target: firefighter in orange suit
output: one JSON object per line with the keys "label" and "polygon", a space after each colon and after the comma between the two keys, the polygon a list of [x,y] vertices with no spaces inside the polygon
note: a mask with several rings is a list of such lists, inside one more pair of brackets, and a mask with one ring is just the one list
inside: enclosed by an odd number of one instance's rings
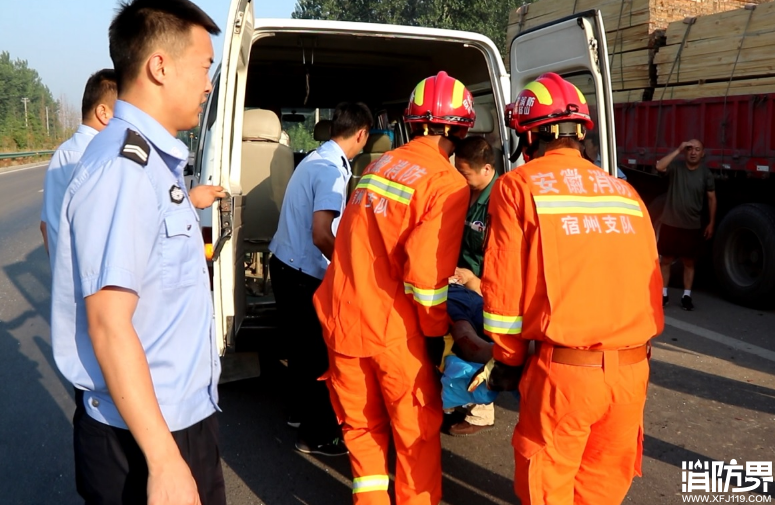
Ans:
{"label": "firefighter in orange suit", "polygon": [[448,161],[457,143],[475,122],[472,96],[461,82],[441,72],[420,82],[413,92],[404,118],[414,137],[408,144],[385,154],[366,169],[343,214],[332,261],[314,300],[329,350],[330,371],[327,375],[335,409],[343,424],[344,439],[349,450],[353,474],[353,498],[356,505],[389,505],[387,455],[391,429],[397,453],[395,491],[398,504],[435,505],[441,501],[441,456],[440,429],[443,418],[438,377],[426,347],[427,341],[441,351],[449,325],[446,307],[448,279],[455,271],[469,197],[467,182]]}
{"label": "firefighter in orange suit", "polygon": [[[525,157],[534,159],[498,180],[492,191],[482,284],[485,330],[494,340],[493,358],[472,381],[472,387],[486,380],[492,390],[520,389],[520,417],[512,440],[515,451],[515,490],[523,505],[614,505],[622,502],[635,475],[641,475],[643,415],[649,373],[648,352],[650,339],[662,332],[661,278],[654,234],[645,205],[626,182],[614,178],[581,157],[579,142],[593,125],[585,99],[577,87],[551,72],[528,84],[509,108],[508,124],[518,132]],[[530,340],[535,342],[535,354],[528,354]]]}

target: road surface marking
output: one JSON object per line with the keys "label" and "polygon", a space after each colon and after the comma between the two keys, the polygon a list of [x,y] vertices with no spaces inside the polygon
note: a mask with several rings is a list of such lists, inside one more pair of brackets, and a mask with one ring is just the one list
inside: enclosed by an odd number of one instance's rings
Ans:
{"label": "road surface marking", "polygon": [[495,496],[490,494],[485,491],[458,478],[448,473],[444,473],[443,477],[468,490],[478,495],[483,497],[493,503],[500,505],[508,505],[508,503]]}
{"label": "road surface marking", "polygon": [[45,163],[37,165],[28,167],[9,171],[4,172],[0,172],[0,175],[2,175],[19,172],[38,168],[44,167],[48,165],[48,163]]}
{"label": "road surface marking", "polygon": [[665,317],[665,323],[670,326],[730,347],[737,350],[755,355],[773,362],[775,362],[775,352],[769,350],[749,343],[744,342],[710,330],[666,316]]}
{"label": "road surface marking", "polygon": [[771,373],[748,367],[737,360],[730,360],[723,357],[717,357],[697,351],[690,350],[680,346],[677,342],[664,342],[659,339],[654,341],[654,346],[652,354],[652,360],[689,369],[695,372],[700,372],[711,375],[742,383],[753,384],[770,388],[775,387],[775,376]]}

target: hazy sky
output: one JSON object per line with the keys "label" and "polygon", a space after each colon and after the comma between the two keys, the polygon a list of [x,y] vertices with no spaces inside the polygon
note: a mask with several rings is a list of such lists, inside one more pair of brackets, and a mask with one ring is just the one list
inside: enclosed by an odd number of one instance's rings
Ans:
{"label": "hazy sky", "polygon": [[[13,59],[27,60],[30,67],[37,71],[56,99],[64,93],[71,104],[79,106],[85,83],[89,75],[99,69],[112,66],[108,51],[107,30],[119,0],[38,0],[34,2],[25,2],[17,0],[0,0],[0,52],[8,51]],[[296,0],[254,0],[256,17],[273,18],[289,18],[296,4]],[[225,26],[230,0],[193,0],[213,18],[223,31]],[[216,64],[221,60],[223,39],[223,34],[213,40]]]}

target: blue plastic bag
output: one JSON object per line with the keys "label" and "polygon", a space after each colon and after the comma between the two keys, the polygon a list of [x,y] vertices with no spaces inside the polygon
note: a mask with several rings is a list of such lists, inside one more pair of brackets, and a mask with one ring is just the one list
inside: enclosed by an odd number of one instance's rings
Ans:
{"label": "blue plastic bag", "polygon": [[472,378],[483,365],[475,363],[470,363],[463,360],[454,355],[446,356],[444,372],[441,379],[442,385],[442,394],[443,408],[446,409],[472,404],[488,404],[493,402],[499,393],[486,389],[486,384],[480,384],[473,393],[468,392],[467,388]]}

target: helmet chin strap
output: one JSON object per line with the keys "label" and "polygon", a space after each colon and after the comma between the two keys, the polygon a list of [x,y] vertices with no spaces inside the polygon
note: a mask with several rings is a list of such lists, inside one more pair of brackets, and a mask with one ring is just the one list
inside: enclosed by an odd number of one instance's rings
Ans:
{"label": "helmet chin strap", "polygon": [[519,135],[519,142],[508,160],[512,163],[516,162],[521,153],[525,162],[530,161],[539,150],[541,142],[548,143],[554,140],[565,137],[570,137],[582,141],[586,135],[586,130],[582,124],[573,122],[560,122],[535,128]]}
{"label": "helmet chin strap", "polygon": [[456,149],[465,136],[463,133],[461,138],[461,131],[455,132],[451,132],[451,125],[445,125],[444,132],[443,136],[453,143]]}
{"label": "helmet chin strap", "polygon": [[525,162],[530,161],[538,150],[543,139],[539,135],[535,135],[532,131],[529,131],[519,135],[518,140],[518,144],[508,160],[512,163],[516,162],[521,154]]}

